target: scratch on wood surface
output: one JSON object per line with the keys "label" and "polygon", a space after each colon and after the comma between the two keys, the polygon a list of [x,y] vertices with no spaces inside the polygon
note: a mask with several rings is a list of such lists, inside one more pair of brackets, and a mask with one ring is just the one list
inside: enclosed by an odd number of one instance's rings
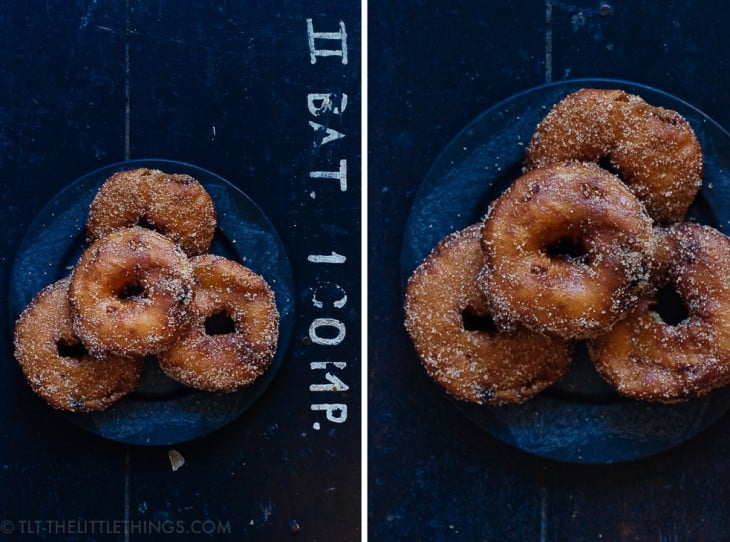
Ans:
{"label": "scratch on wood surface", "polygon": [[547,528],[548,524],[547,519],[547,488],[543,485],[540,489],[540,542],[546,542],[547,538]]}
{"label": "scratch on wood surface", "polygon": [[[124,481],[124,524],[129,526],[130,514],[130,467],[131,457],[129,444],[125,448],[125,453],[124,470],[125,474]],[[129,529],[125,527],[124,538],[124,542],[129,542]]]}
{"label": "scratch on wood surface", "polygon": [[548,83],[552,82],[552,15],[553,7],[552,0],[546,0],[545,10],[546,8],[546,18],[545,22],[546,26],[545,39],[545,82]]}
{"label": "scratch on wood surface", "polygon": [[672,528],[672,532],[668,533],[663,532],[662,529],[659,529],[658,536],[658,542],[679,542],[680,539],[678,534],[677,527],[676,523]]}
{"label": "scratch on wood surface", "polygon": [[80,25],[79,26],[79,30],[82,30],[86,28],[93,13],[95,7],[97,3],[97,0],[93,0],[90,3],[86,13],[82,16]]}
{"label": "scratch on wood surface", "polygon": [[130,110],[131,91],[130,86],[130,52],[131,30],[131,19],[130,15],[131,9],[129,0],[126,0],[126,25],[125,48],[125,72],[124,76],[125,80],[125,116],[124,139],[124,154],[125,160],[129,160],[131,153],[131,143],[130,139],[131,135],[130,118],[131,117]]}
{"label": "scratch on wood surface", "polygon": [[274,506],[273,507],[273,502],[269,501],[265,504],[259,504],[260,508],[263,518],[263,523],[266,523],[272,515]]}

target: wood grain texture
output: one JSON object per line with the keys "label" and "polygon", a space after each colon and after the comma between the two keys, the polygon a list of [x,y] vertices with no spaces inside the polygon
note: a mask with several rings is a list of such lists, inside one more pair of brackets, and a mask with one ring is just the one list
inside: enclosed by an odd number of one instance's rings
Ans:
{"label": "wood grain texture", "polygon": [[[0,226],[4,234],[0,242],[0,297],[6,304],[9,272],[20,238],[40,208],[70,180],[106,162],[120,160],[123,155],[122,132],[118,129],[123,120],[123,11],[115,2],[92,4],[80,3],[48,3],[39,10],[28,4],[7,5],[0,12],[2,71],[0,90],[0,175],[4,181],[0,199]],[[124,447],[101,441],[69,424],[31,393],[12,357],[9,322],[0,336],[2,359],[0,366],[0,411],[3,417],[0,457],[0,516],[9,520],[90,517],[122,517],[124,502]]]}
{"label": "wood grain texture", "polygon": [[[8,331],[1,336],[0,409],[3,420],[0,442],[0,520],[98,520],[131,522],[132,531],[60,536],[67,540],[160,540],[160,533],[148,530],[150,525],[167,525],[177,530],[169,539],[213,539],[211,533],[189,533],[194,521],[224,522],[230,526],[214,536],[216,540],[284,540],[354,541],[360,539],[360,349],[359,320],[360,4],[343,4],[327,0],[291,5],[198,0],[187,3],[90,0],[71,2],[48,1],[41,6],[7,5],[1,12],[0,127],[3,131],[0,170],[5,188],[0,219],[3,228],[0,297],[7,299],[8,273],[20,239],[39,209],[68,183],[97,167],[128,158],[159,157],[194,163],[229,179],[263,209],[283,239],[293,265],[297,291],[295,332],[283,366],[266,395],[234,423],[208,437],[175,447],[186,463],[173,473],[166,447],[130,447],[103,441],[75,428],[31,394],[13,360]],[[323,313],[311,302],[316,289],[325,283],[337,284],[347,293],[348,303],[335,313],[347,326],[347,340],[334,352],[308,340],[310,323]],[[317,147],[307,107],[308,92],[348,93],[348,110],[339,117],[327,117],[328,126],[346,132],[346,138]],[[310,64],[306,20],[310,16],[322,31],[346,21],[350,62],[345,66],[327,58]],[[325,379],[309,367],[310,361],[330,359],[348,362],[340,374],[350,389],[337,395],[310,392],[309,386]],[[308,176],[311,170],[335,170],[340,159],[347,159],[350,179],[347,193]],[[347,401],[348,423],[332,424],[310,406],[328,400]],[[346,252],[348,261],[336,269],[316,267],[307,261],[308,254]],[[333,298],[320,289],[319,296],[331,304]]]}
{"label": "wood grain texture", "polygon": [[424,540],[537,541],[588,540],[646,541],[723,540],[730,536],[730,516],[722,503],[726,501],[730,421],[726,417],[698,437],[674,449],[646,459],[618,465],[594,466],[563,464],[534,457],[501,444],[468,422],[421,368],[404,331],[399,256],[408,211],[419,184],[443,147],[475,116],[511,94],[545,82],[578,77],[608,77],[632,80],[668,91],[692,103],[727,127],[730,123],[724,104],[727,100],[726,39],[719,36],[727,26],[728,10],[707,3],[610,2],[609,15],[599,2],[512,1],[485,6],[413,1],[397,6],[378,0],[369,2],[370,49],[370,212],[369,436],[369,530],[374,541]]}

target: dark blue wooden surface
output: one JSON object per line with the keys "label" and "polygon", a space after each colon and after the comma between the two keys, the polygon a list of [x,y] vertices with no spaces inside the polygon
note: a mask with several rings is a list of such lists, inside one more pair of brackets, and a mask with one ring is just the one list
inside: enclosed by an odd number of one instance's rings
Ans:
{"label": "dark blue wooden surface", "polygon": [[603,540],[727,540],[730,536],[730,515],[725,504],[730,496],[725,480],[730,472],[730,421],[726,416],[699,436],[670,451],[635,462],[603,466],[569,465],[535,457],[500,443],[467,420],[424,373],[402,327],[400,263],[403,230],[417,188],[441,150],[474,117],[502,99],[535,85],[569,78],[606,77],[631,80],[661,89],[688,101],[726,127],[730,126],[728,28],[730,10],[710,2],[563,2],[525,1],[477,3],[410,1],[399,3],[370,1],[369,131],[370,183],[369,216],[369,424],[369,531],[374,541],[425,540],[524,541]]}
{"label": "dark blue wooden surface", "polygon": [[[35,528],[38,538],[74,540],[160,540],[154,526],[177,529],[168,539],[351,541],[360,539],[360,393],[359,280],[360,44],[359,4],[324,0],[302,3],[199,1],[90,1],[29,3],[3,2],[0,12],[0,176],[1,180],[0,300],[7,300],[8,272],[20,239],[37,212],[64,186],[95,168],[129,158],[166,158],[194,163],[223,176],[248,194],[267,214],[289,251],[297,293],[294,335],[280,372],[265,395],[237,421],[208,437],[176,446],[187,462],[178,472],[171,471],[167,447],[145,448],[109,443],[71,425],[30,392],[12,357],[9,322],[4,322],[0,345],[0,521],[10,521],[14,531],[7,539],[23,539],[21,521],[62,522]],[[307,107],[307,93],[348,93],[347,112],[318,121],[346,134],[345,138],[318,147]],[[317,31],[336,31],[341,19],[347,25],[349,61],[345,66],[334,56],[310,63],[306,19],[312,18]],[[347,326],[347,338],[335,349],[310,343],[309,324],[317,317],[336,317]],[[310,369],[311,361],[345,361],[348,365],[337,374],[350,388],[343,393],[311,392],[308,386],[325,382],[322,372]],[[348,160],[348,190],[341,193],[335,182],[309,178],[309,171],[336,171],[340,159]],[[310,405],[325,402],[347,403],[349,416],[345,424],[330,423]],[[348,261],[338,266],[310,263],[308,254],[344,253]],[[221,533],[179,534],[203,526],[196,520],[228,523]],[[348,303],[341,309],[331,308],[333,283],[347,293]],[[326,308],[318,310],[311,298],[318,293]],[[52,536],[49,530],[67,529],[65,536]]]}

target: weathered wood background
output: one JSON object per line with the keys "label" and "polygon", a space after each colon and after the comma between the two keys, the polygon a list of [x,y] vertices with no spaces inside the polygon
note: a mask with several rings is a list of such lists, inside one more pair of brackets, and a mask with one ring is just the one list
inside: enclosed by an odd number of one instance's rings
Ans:
{"label": "weathered wood background", "polygon": [[[294,334],[283,366],[266,394],[238,420],[208,437],[174,446],[184,457],[186,466],[172,473],[166,447],[142,448],[105,441],[76,428],[31,393],[12,357],[10,321],[0,338],[0,521],[10,521],[11,539],[24,539],[21,522],[61,522],[25,525],[43,540],[159,540],[161,535],[148,530],[164,525],[175,527],[170,539],[353,541],[360,539],[360,280],[360,5],[323,0],[301,3],[244,1],[80,1],[0,2],[0,205],[0,297],[6,305],[9,272],[18,244],[34,216],[58,191],[90,170],[129,158],[166,158],[196,164],[225,177],[251,197],[269,217],[286,245],[294,272],[297,296]],[[310,55],[307,18],[316,32],[339,32],[340,20],[346,26],[348,59]],[[310,341],[310,327],[317,318],[334,318],[346,327],[346,336],[333,348]],[[308,109],[308,94],[348,95],[347,110],[338,115],[314,116]],[[310,385],[326,384],[323,370],[311,369],[311,362],[344,361],[346,368],[331,369],[349,389],[332,392],[310,391]],[[347,404],[347,422],[329,422],[317,404]],[[336,171],[346,159],[349,176],[346,192],[335,179],[311,177],[313,171]],[[347,257],[343,264],[314,264],[307,256],[335,252]],[[222,522],[230,527],[214,533],[192,533],[204,526],[197,521]],[[346,136],[323,144],[324,133],[309,121],[328,126]],[[315,39],[315,49],[341,49],[340,42]],[[348,301],[341,309],[332,304],[345,293]]]}
{"label": "weathered wood background", "polygon": [[369,3],[370,216],[369,435],[370,494],[369,527],[372,540],[483,541],[718,541],[730,538],[727,477],[730,472],[730,420],[727,416],[695,439],[653,457],[612,467],[563,464],[531,456],[502,444],[472,425],[425,375],[402,328],[400,261],[402,234],[416,190],[439,153],[459,131],[484,110],[515,93],[546,82],[575,78],[618,78],[660,88],[694,105],[727,128],[730,124],[730,63],[728,29],[730,9],[711,2],[545,1],[467,2],[406,1],[397,3],[375,0]]}

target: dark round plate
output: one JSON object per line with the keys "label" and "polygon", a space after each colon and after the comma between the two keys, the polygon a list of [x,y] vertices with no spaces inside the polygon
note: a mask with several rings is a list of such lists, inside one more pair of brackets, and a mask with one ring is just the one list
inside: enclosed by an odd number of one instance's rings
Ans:
{"label": "dark round plate", "polygon": [[153,168],[172,173],[185,173],[194,177],[207,189],[215,203],[218,215],[218,225],[210,252],[241,262],[264,277],[274,290],[280,318],[280,326],[277,353],[268,371],[252,385],[232,394],[209,393],[190,389],[168,378],[153,360],[146,362],[138,390],[103,411],[89,414],[64,414],[70,421],[92,433],[114,441],[140,445],[169,445],[187,441],[210,433],[233,421],[254,403],[270,384],[282,362],[292,331],[294,302],[292,273],[286,252],[277,233],[263,212],[242,192],[223,178],[193,165],[167,160],[147,159],[118,163],[96,170],[73,182],[48,203],[34,220],[22,241],[12,270],[9,291],[9,314],[13,323],[32,299],[43,287],[70,274],[85,247],[83,231],[90,203],[102,183],[115,172],[142,167]]}
{"label": "dark round plate", "polygon": [[[689,121],[702,145],[705,156],[705,175],[702,190],[689,212],[690,219],[719,228],[726,233],[730,225],[730,135],[696,108],[664,92],[634,83],[614,80],[573,80],[537,87],[513,96],[489,109],[460,132],[437,159],[419,188],[406,226],[401,261],[402,284],[443,236],[481,220],[489,203],[519,176],[526,146],[537,124],[555,103],[580,88],[620,88],[643,97],[650,104],[675,109]],[[530,453],[562,461],[582,463],[610,463],[631,460],[657,453],[684,442],[712,424],[730,409],[730,389],[718,390],[703,398],[676,405],[653,404],[620,398],[601,378],[588,360],[584,346],[579,343],[571,370],[564,380],[523,405],[499,407],[483,407],[456,401],[461,412],[493,436]]]}

